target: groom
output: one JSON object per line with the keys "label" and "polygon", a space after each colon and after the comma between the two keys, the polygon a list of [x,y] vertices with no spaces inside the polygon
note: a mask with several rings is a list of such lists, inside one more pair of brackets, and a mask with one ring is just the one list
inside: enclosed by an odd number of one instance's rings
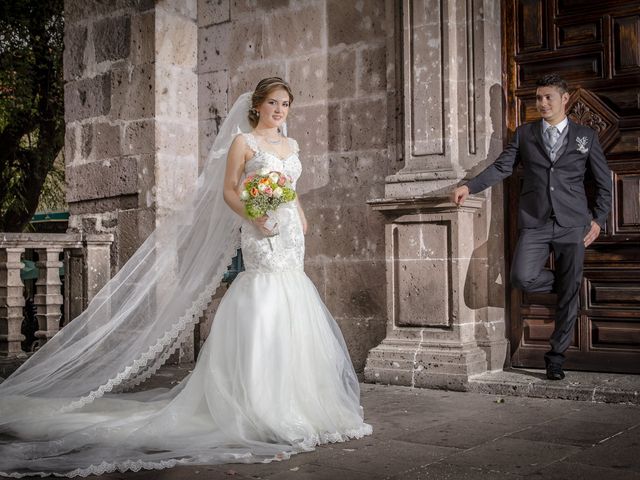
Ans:
{"label": "groom", "polygon": [[[536,107],[542,119],[519,126],[512,141],[495,162],[466,184],[455,189],[452,195],[454,203],[461,205],[469,194],[474,194],[494,185],[512,174],[516,165],[521,162],[523,169],[523,185],[520,193],[518,215],[519,237],[515,251],[511,271],[511,281],[514,286],[528,292],[557,292],[557,305],[554,331],[550,339],[551,348],[545,355],[546,375],[549,380],[562,380],[565,376],[562,368],[565,357],[564,353],[570,345],[577,316],[585,248],[599,236],[611,207],[611,174],[595,131],[585,126],[576,124],[567,118],[565,110],[569,97],[567,83],[556,74],[548,74],[537,81]],[[583,177],[589,168],[596,184],[595,204],[591,212],[588,207]],[[554,271],[543,269],[551,249],[554,253]]]}

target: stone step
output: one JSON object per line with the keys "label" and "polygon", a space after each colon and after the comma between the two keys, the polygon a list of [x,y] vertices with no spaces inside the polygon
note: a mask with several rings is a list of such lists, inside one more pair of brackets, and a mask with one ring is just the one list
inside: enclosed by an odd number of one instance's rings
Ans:
{"label": "stone step", "polygon": [[551,381],[546,378],[544,369],[509,369],[504,371],[483,373],[469,379],[468,391],[496,395],[547,398],[612,403],[623,403],[640,405],[640,375],[566,371],[566,379],[559,381]]}

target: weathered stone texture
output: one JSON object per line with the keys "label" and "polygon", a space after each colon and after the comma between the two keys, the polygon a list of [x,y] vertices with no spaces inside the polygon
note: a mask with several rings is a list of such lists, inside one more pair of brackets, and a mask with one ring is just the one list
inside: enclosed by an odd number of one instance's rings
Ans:
{"label": "weathered stone texture", "polygon": [[213,25],[199,30],[198,47],[198,70],[200,74],[227,68],[227,59],[229,56],[229,44],[230,40],[231,22],[218,25]]}
{"label": "weathered stone texture", "polygon": [[117,212],[117,225],[116,236],[118,267],[122,266],[133,254],[152,231],[155,227],[155,211],[146,209],[134,209],[130,210],[122,210]]}
{"label": "weathered stone texture", "polygon": [[[161,65],[169,65],[172,67],[195,68],[196,64],[197,52],[195,48],[198,31],[197,27],[191,19],[165,13],[161,11],[157,11],[155,28],[157,33],[155,40],[155,49],[157,57],[161,61]],[[188,4],[194,3],[192,2],[185,2]]]}
{"label": "weathered stone texture", "polygon": [[141,120],[128,123],[125,128],[124,132],[123,147],[123,153],[126,155],[151,154],[155,151],[155,131],[154,133],[155,126],[153,120]]}
{"label": "weathered stone texture", "polygon": [[131,51],[130,60],[133,65],[139,65],[153,62],[155,57],[155,12],[146,12],[131,16]]}
{"label": "weathered stone texture", "polygon": [[138,189],[137,196],[138,200],[137,207],[144,209],[148,209],[155,208],[156,200],[156,159],[155,154],[144,154],[136,156],[138,164],[137,168],[138,174]]}
{"label": "weathered stone texture", "polygon": [[326,61],[328,97],[333,100],[352,97],[356,94],[356,77],[357,73],[356,62],[356,52],[353,50],[341,49],[339,50],[330,52]]}
{"label": "weathered stone texture", "polygon": [[[402,273],[394,280],[397,298],[397,326],[449,326],[452,321],[452,311],[448,293],[452,287],[449,259],[452,253],[447,245],[450,234],[450,224],[446,222],[435,222],[400,225],[397,228],[397,267]],[[433,298],[440,299],[434,303]]]}
{"label": "weathered stone texture", "polygon": [[330,46],[338,45],[343,43],[348,45],[373,41],[378,41],[385,37],[385,3],[379,0],[361,1],[326,0],[326,9],[328,32],[327,38]]}
{"label": "weathered stone texture", "polygon": [[81,222],[76,220],[77,217],[88,215],[95,215],[108,214],[118,210],[130,209],[138,207],[138,196],[135,194],[128,194],[115,197],[102,198],[93,200],[86,200],[69,202],[69,214],[70,212],[69,227],[69,231],[78,231],[77,227]]}
{"label": "weathered stone texture", "polygon": [[366,99],[345,104],[342,114],[343,129],[342,134],[345,142],[343,147],[347,151],[365,149],[385,149],[387,144],[386,130],[387,112],[386,97]]}
{"label": "weathered stone texture", "polygon": [[66,176],[68,184],[67,197],[67,202],[74,202],[137,193],[138,188],[137,165],[136,159],[131,157],[121,157],[113,159],[66,167]]}
{"label": "weathered stone texture", "polygon": [[81,137],[82,147],[81,151],[82,161],[102,160],[119,156],[121,153],[120,126],[102,122],[88,123],[82,126],[82,135]]}
{"label": "weathered stone texture", "polygon": [[191,21],[191,23],[196,27],[197,7],[197,0],[156,0],[156,12],[160,12],[167,13],[176,19],[183,17]]}
{"label": "weathered stone texture", "polygon": [[261,16],[268,12],[272,12],[274,10],[289,6],[289,0],[230,0],[231,18],[236,18],[242,15],[250,15]]}
{"label": "weathered stone texture", "polygon": [[65,45],[64,52],[63,63],[64,77],[65,81],[75,80],[82,77],[86,66],[85,53],[87,42],[87,27],[83,25],[77,26],[69,26],[65,29],[64,44]]}
{"label": "weathered stone texture", "polygon": [[66,125],[65,132],[65,162],[67,165],[71,164],[75,162],[79,153],[79,139],[78,128],[75,123],[70,123]]}
{"label": "weathered stone texture", "polygon": [[358,84],[359,94],[364,95],[369,93],[373,94],[386,91],[386,68],[387,70],[386,47],[383,45],[365,49],[359,51],[359,55]]}
{"label": "weathered stone texture", "polygon": [[198,146],[199,152],[198,171],[201,172],[204,165],[208,158],[210,152],[212,148],[219,129],[220,125],[223,120],[222,118],[201,119],[198,124],[199,128],[198,134],[199,144]]}
{"label": "weathered stone texture", "polygon": [[97,62],[121,60],[129,56],[131,32],[131,20],[129,16],[122,16],[118,17],[111,17],[99,20],[94,24],[93,31],[93,42],[95,54],[95,58]]}
{"label": "weathered stone texture", "polygon": [[228,21],[230,18],[230,0],[198,0],[197,8],[198,10],[198,26],[201,27],[207,26]]}
{"label": "weathered stone texture", "polygon": [[155,126],[156,146],[157,151],[170,155],[183,156],[187,156],[197,151],[197,138],[193,135],[189,135],[192,131],[191,126],[180,123],[166,122],[157,122]]}
{"label": "weathered stone texture", "polygon": [[199,102],[198,113],[199,119],[220,119],[227,115],[227,102],[229,78],[227,70],[213,72],[200,74],[198,77],[198,96]]}
{"label": "weathered stone texture", "polygon": [[65,84],[65,121],[67,122],[105,115],[109,113],[111,106],[111,85],[109,73],[76,81],[69,82]]}
{"label": "weathered stone texture", "polygon": [[201,30],[199,44],[198,60],[200,73],[208,72],[226,69],[233,70],[249,62],[256,61],[263,58],[263,30],[263,26],[261,22],[246,21],[241,23],[235,22],[228,22],[207,27]]}
{"label": "weathered stone texture", "polygon": [[326,101],[328,97],[327,92],[329,87],[327,79],[327,58],[326,54],[322,53],[291,61],[289,64],[289,80],[291,84],[295,100],[300,103],[313,103],[321,101]]}
{"label": "weathered stone texture", "polygon": [[115,0],[111,1],[99,0],[65,0],[64,7],[65,22],[70,23],[108,14],[118,10],[145,11],[153,8],[155,4],[155,0]]}
{"label": "weathered stone texture", "polygon": [[[197,177],[198,169],[197,158],[190,155],[179,156],[174,153],[156,153],[156,201],[158,212],[158,217],[161,218],[173,211],[179,205],[184,201],[188,194],[192,193]],[[197,138],[193,135],[192,142],[197,142]]]}
{"label": "weathered stone texture", "polygon": [[135,66],[131,68],[116,69],[112,70],[111,75],[112,106],[110,117],[115,120],[117,119],[126,120],[149,118],[153,116],[155,112],[155,73],[153,65],[145,64],[146,65]]}
{"label": "weathered stone texture", "polygon": [[[324,104],[305,106],[298,106],[294,102],[294,106],[289,118],[289,135],[297,140],[301,151],[304,155],[305,160],[313,156],[319,156],[327,154],[328,138],[329,134],[328,127],[329,106]],[[303,182],[308,172],[308,170],[313,162],[305,162],[305,175],[301,179]],[[311,178],[317,178],[312,173]],[[320,161],[324,164],[325,162],[322,158]],[[299,182],[298,189],[302,188]]]}
{"label": "weathered stone texture", "polygon": [[265,50],[272,58],[281,56],[288,57],[296,55],[307,55],[324,47],[323,40],[325,36],[324,6],[322,2],[314,2],[300,9],[290,9],[267,17],[264,29]]}

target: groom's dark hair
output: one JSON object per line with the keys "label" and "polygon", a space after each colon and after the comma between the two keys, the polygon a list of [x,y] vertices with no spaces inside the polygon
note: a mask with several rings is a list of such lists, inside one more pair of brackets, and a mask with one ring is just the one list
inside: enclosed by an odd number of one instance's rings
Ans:
{"label": "groom's dark hair", "polygon": [[555,86],[557,88],[563,93],[568,93],[568,86],[566,82],[559,74],[555,73],[551,73],[541,77],[537,79],[536,84],[537,87]]}

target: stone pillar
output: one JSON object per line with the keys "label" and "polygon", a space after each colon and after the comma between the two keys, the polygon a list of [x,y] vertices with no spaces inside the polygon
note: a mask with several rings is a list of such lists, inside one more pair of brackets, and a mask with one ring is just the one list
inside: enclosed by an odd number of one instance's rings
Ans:
{"label": "stone pillar", "polygon": [[195,73],[197,45],[196,0],[122,0],[113,5],[109,2],[85,2],[81,0],[65,0],[65,118],[67,127],[65,140],[70,230],[88,233],[112,233],[115,237],[111,252],[113,268],[116,272],[163,219],[195,184],[198,170],[197,125],[197,78]]}
{"label": "stone pillar", "polygon": [[113,242],[113,234],[86,234],[82,240],[83,247],[65,249],[64,266],[65,270],[64,315],[65,324],[70,322],[79,315],[98,292],[108,281],[111,277],[110,247]]}
{"label": "stone pillar", "polygon": [[64,280],[64,296],[65,302],[63,307],[64,315],[64,323],[65,325],[74,319],[83,312],[87,305],[86,298],[84,291],[85,279],[85,269],[83,249],[79,248],[74,248],[70,249],[65,249],[64,256],[65,282]]}
{"label": "stone pillar", "polygon": [[34,333],[41,346],[58,332],[60,327],[60,321],[62,314],[61,307],[63,304],[63,298],[61,289],[62,283],[60,279],[60,267],[64,264],[59,260],[64,248],[59,247],[48,247],[35,249],[39,259],[36,263],[39,273],[36,283],[36,293],[34,297],[34,303],[36,307],[36,317],[38,321],[39,330]]}
{"label": "stone pillar", "polygon": [[[402,117],[396,124],[397,137],[389,142],[397,147],[396,157],[404,164],[398,172],[386,178],[384,198],[370,201],[371,207],[386,214],[386,251],[388,315],[387,336],[380,345],[369,352],[364,374],[367,381],[463,390],[470,376],[503,367],[507,343],[504,337],[504,309],[501,212],[493,213],[492,204],[497,200],[478,197],[468,199],[464,207],[458,208],[448,200],[449,192],[475,167],[494,160],[501,148],[502,122],[500,75],[500,3],[487,0],[397,0],[393,18],[388,19],[387,28],[404,41],[388,46],[388,72],[403,72],[387,77],[388,91],[396,93]],[[494,189],[501,204],[501,191]]]}
{"label": "stone pillar", "polygon": [[20,276],[20,271],[23,266],[21,262],[21,256],[26,249],[19,247],[0,248],[0,357],[27,357],[20,344],[26,338],[21,333],[21,327],[23,319],[23,308],[25,304],[24,295],[24,286]]}
{"label": "stone pillar", "polygon": [[84,267],[85,271],[84,276],[86,287],[85,299],[87,303],[91,301],[101,288],[107,283],[110,278],[110,258],[109,256],[110,246],[113,241],[112,235],[98,234],[86,235],[84,239]]}
{"label": "stone pillar", "polygon": [[445,197],[427,196],[419,199],[386,199],[372,203],[373,208],[386,214],[388,219],[386,228],[387,286],[387,335],[381,344],[369,352],[365,373],[366,381],[425,387],[434,387],[462,390],[470,376],[484,372],[486,368],[486,356],[476,342],[474,313],[466,304],[464,297],[464,285],[473,249],[473,216],[482,205],[482,200],[470,198],[462,208],[458,208]]}
{"label": "stone pillar", "polygon": [[[198,115],[196,62],[197,52],[197,0],[123,0],[116,3],[65,0],[65,114],[67,129],[65,136],[70,230],[89,234],[112,233],[116,239],[111,248],[111,265],[114,273],[123,265],[163,219],[167,217],[194,187],[198,173]],[[104,284],[94,271],[88,271],[87,300]],[[87,256],[104,256],[103,248],[94,245],[87,248]],[[170,286],[173,279],[168,277],[163,280]],[[89,266],[96,259],[86,259]]]}

